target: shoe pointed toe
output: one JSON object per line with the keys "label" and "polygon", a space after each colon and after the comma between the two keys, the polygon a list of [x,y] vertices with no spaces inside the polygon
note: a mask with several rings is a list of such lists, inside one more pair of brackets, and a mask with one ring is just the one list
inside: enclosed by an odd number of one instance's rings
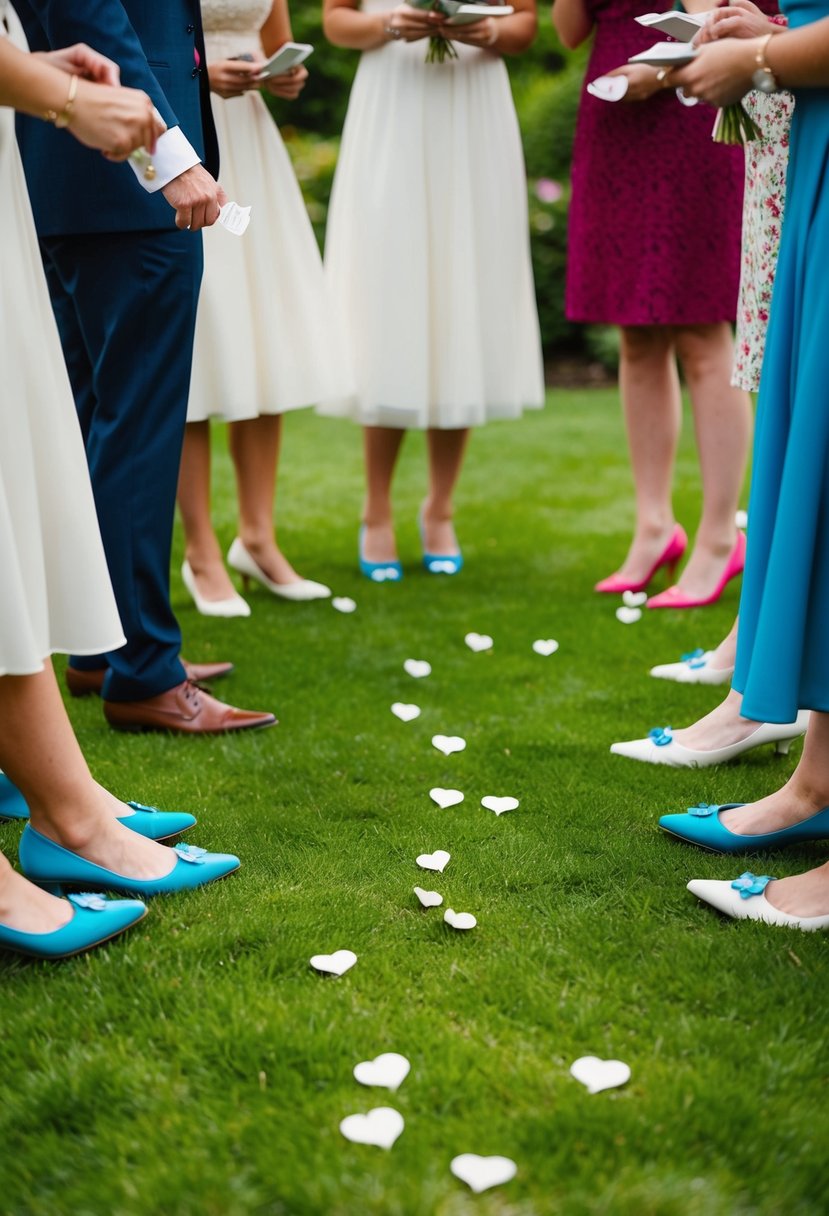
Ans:
{"label": "shoe pointed toe", "polygon": [[0,924],[0,947],[31,957],[46,960],[56,960],[77,954],[104,943],[128,929],[146,916],[148,909],[143,901],[132,899],[109,900],[99,896],[84,895],[70,898],[73,908],[72,918],[57,930],[45,933],[26,933]]}
{"label": "shoe pointed toe", "polygon": [[132,808],[134,814],[119,817],[119,822],[138,834],[156,841],[162,841],[187,831],[198,823],[193,815],[183,812],[167,812],[132,801],[126,804]]}

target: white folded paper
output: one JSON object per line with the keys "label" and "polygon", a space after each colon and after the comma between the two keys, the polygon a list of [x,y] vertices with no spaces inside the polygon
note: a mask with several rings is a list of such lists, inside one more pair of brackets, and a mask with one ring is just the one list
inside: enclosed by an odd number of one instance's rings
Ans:
{"label": "white folded paper", "polygon": [[636,22],[643,26],[656,29],[660,32],[681,42],[692,42],[708,19],[709,13],[688,13],[676,11],[644,14],[635,18]]}
{"label": "white folded paper", "polygon": [[220,210],[218,221],[225,229],[234,235],[239,236],[243,235],[249,225],[251,206],[243,207],[232,201],[228,201]]}
{"label": "white folded paper", "polygon": [[628,63],[641,63],[656,67],[678,67],[691,62],[697,55],[698,51],[687,43],[667,42],[658,42],[647,50],[632,56],[628,59]]}
{"label": "white folded paper", "polygon": [[609,102],[617,102],[623,99],[628,90],[629,83],[626,76],[601,76],[586,85],[586,91],[593,96],[601,100]]}

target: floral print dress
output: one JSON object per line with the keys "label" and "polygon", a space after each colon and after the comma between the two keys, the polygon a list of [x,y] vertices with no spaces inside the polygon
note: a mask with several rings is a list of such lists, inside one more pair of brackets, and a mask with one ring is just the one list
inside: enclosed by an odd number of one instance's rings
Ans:
{"label": "floral print dress", "polygon": [[759,386],[784,210],[789,143],[789,131],[794,108],[794,97],[789,93],[766,94],[755,89],[746,95],[742,103],[761,131],[761,138],[747,144],[745,150],[746,174],[743,213],[742,262],[732,385],[755,393]]}

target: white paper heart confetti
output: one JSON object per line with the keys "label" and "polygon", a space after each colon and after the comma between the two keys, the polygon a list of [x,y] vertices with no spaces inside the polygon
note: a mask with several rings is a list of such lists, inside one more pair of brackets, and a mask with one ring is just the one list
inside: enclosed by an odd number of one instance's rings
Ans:
{"label": "white paper heart confetti", "polygon": [[453,909],[447,908],[444,914],[444,921],[453,928],[457,930],[464,931],[472,929],[477,925],[477,920],[472,914],[464,912],[456,913]]}
{"label": "white paper heart confetti", "polygon": [[396,1091],[405,1079],[410,1070],[410,1064],[407,1058],[399,1053],[389,1052],[380,1055],[370,1061],[364,1061],[356,1065],[353,1070],[354,1078],[362,1085],[374,1087],[381,1087]]}
{"label": "white paper heart confetti", "polygon": [[413,890],[422,906],[428,908],[442,905],[443,901],[443,896],[437,892],[425,890],[419,886],[415,886]]}
{"label": "white paper heart confetti", "polygon": [[518,799],[511,796],[498,797],[494,796],[485,796],[481,801],[481,805],[486,809],[490,810],[498,816],[506,812],[517,809],[520,804]]}
{"label": "white paper heart confetti", "polygon": [[553,639],[540,639],[533,642],[532,647],[534,652],[542,656],[547,657],[555,653],[559,648],[559,644],[557,640]]}
{"label": "white paper heart confetti", "polygon": [[443,809],[447,809],[464,801],[464,795],[461,791],[454,789],[445,789],[441,787],[434,787],[429,793],[432,800]]}
{"label": "white paper heart confetti", "polygon": [[616,618],[623,624],[631,624],[640,620],[642,616],[642,610],[638,607],[622,606],[616,609]]}
{"label": "white paper heart confetti", "polygon": [[467,646],[474,652],[480,652],[492,649],[493,645],[493,639],[488,635],[484,635],[474,632],[466,633],[464,640]]}
{"label": "white paper heart confetti", "polygon": [[440,734],[432,737],[432,741],[433,746],[447,756],[464,750],[466,746],[466,742],[462,737],[456,736],[448,736]]}
{"label": "white paper heart confetti", "polygon": [[352,967],[357,961],[357,956],[351,950],[341,949],[330,955],[322,954],[313,956],[310,960],[310,965],[319,972],[340,976]]}
{"label": "white paper heart confetti", "polygon": [[587,92],[598,99],[609,102],[617,102],[623,99],[629,86],[628,79],[624,76],[611,77],[607,76],[599,76],[586,85]]}
{"label": "white paper heart confetti", "polygon": [[404,669],[407,674],[414,678],[424,678],[429,676],[432,670],[431,666],[427,661],[414,659],[407,659],[404,663]]}
{"label": "white paper heart confetti", "polygon": [[420,868],[433,871],[443,872],[450,859],[450,854],[444,850],[438,850],[430,854],[421,854],[416,859],[416,863]]}
{"label": "white paper heart confetti", "polygon": [[586,1056],[578,1059],[571,1065],[570,1072],[572,1076],[583,1084],[591,1094],[623,1085],[630,1079],[631,1071],[627,1064],[618,1060],[606,1060],[592,1056]]}
{"label": "white paper heart confetti", "polygon": [[624,605],[630,608],[640,607],[646,603],[648,597],[645,591],[634,592],[630,590],[625,590],[622,595]]}
{"label": "white paper heart confetti", "polygon": [[346,614],[352,613],[356,610],[357,606],[356,602],[349,597],[333,597],[331,601],[332,607],[339,612]]}
{"label": "white paper heart confetti", "polygon": [[451,1172],[475,1193],[480,1193],[492,1187],[508,1182],[517,1174],[517,1164],[507,1157],[499,1156],[482,1157],[476,1154],[466,1153],[453,1158],[450,1166]]}
{"label": "white paper heart confetti", "polygon": [[340,1123],[340,1131],[345,1138],[355,1143],[372,1145],[389,1150],[405,1128],[403,1117],[393,1108],[379,1107],[371,1110],[366,1114],[354,1114],[343,1119]]}
{"label": "white paper heart confetti", "polygon": [[396,702],[391,705],[391,712],[399,719],[404,722],[408,722],[413,720],[420,716],[421,711],[420,707],[414,704]]}

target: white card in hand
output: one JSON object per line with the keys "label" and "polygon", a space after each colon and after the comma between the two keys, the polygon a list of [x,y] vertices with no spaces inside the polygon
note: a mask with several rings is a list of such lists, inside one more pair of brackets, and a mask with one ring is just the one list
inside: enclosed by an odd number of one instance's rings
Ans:
{"label": "white card in hand", "polygon": [[697,54],[697,50],[688,43],[666,42],[658,42],[649,49],[628,58],[628,62],[635,64],[641,63],[656,67],[677,67],[690,63]]}
{"label": "white card in hand", "polygon": [[239,206],[235,201],[229,201],[221,208],[218,221],[225,228],[234,235],[242,236],[249,225],[251,208],[250,206],[245,207]]}
{"label": "white card in hand", "polygon": [[586,91],[598,99],[609,102],[617,102],[624,98],[628,90],[629,83],[626,76],[601,76],[586,85]]}
{"label": "white card in hand", "polygon": [[642,15],[635,18],[636,22],[643,26],[656,29],[660,32],[681,42],[692,42],[708,19],[710,14],[706,12],[698,13],[688,13],[676,11],[662,13],[651,13]]}

